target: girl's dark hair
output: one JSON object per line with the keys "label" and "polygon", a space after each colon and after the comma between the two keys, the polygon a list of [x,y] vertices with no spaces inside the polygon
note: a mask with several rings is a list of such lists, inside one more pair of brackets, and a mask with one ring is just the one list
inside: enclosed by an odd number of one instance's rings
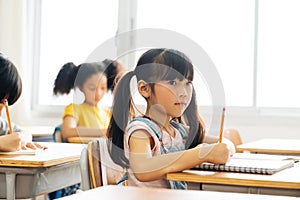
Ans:
{"label": "girl's dark hair", "polygon": [[105,76],[107,76],[108,80],[107,86],[109,90],[113,90],[114,79],[117,75],[117,71],[115,66],[107,59],[102,62],[87,63],[83,63],[78,66],[71,62],[64,64],[62,68],[60,70],[55,80],[54,85],[53,92],[55,95],[60,94],[68,94],[71,90],[72,89],[76,87],[82,87],[88,78],[93,75],[97,73],[104,73]]}
{"label": "girl's dark hair", "polygon": [[117,66],[118,62],[110,59],[106,59],[102,61],[105,67],[105,73],[107,77],[107,86],[108,90],[109,90],[113,91],[115,86],[118,79],[118,76],[119,72]]}
{"label": "girl's dark hair", "polygon": [[0,101],[2,104],[4,99],[7,99],[9,105],[11,105],[15,103],[19,98],[22,92],[22,81],[17,69],[15,65],[7,58],[2,54],[0,52]]}
{"label": "girl's dark hair", "polygon": [[[177,78],[182,81],[185,78],[192,82],[194,75],[193,66],[188,57],[180,51],[169,49],[159,48],[161,49],[151,49],[144,53],[140,58],[134,71],[129,72],[123,76],[116,87],[114,97],[112,112],[113,113],[108,130],[109,139],[111,140],[110,150],[111,156],[115,163],[125,167],[129,167],[129,162],[124,153],[124,131],[129,121],[132,117],[131,113],[134,113],[130,88],[130,82],[133,76],[136,75],[137,81],[142,80],[148,83],[154,93],[154,84],[159,81],[164,80],[173,80]],[[186,149],[194,147],[201,143],[205,134],[204,124],[199,115],[196,103],[196,95],[194,89],[193,89],[191,101],[187,108],[181,117],[175,118],[173,119],[179,122],[185,122],[189,127],[189,136],[186,143]]]}

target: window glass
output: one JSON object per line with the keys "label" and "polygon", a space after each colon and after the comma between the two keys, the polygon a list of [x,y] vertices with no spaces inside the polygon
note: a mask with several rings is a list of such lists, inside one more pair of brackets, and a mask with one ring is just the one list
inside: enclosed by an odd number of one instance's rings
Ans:
{"label": "window glass", "polygon": [[64,105],[73,101],[73,94],[66,96],[58,97],[54,97],[52,93],[54,81],[61,67],[68,62],[74,62],[74,64],[78,65],[85,61],[91,52],[103,42],[113,37],[117,31],[118,15],[118,0],[112,0],[108,1],[102,0],[47,0],[42,1],[41,16],[41,30],[40,53],[38,96],[37,104],[42,105]]}
{"label": "window glass", "polygon": [[[209,0],[211,1],[203,0],[163,0],[139,0],[137,7],[137,28],[157,28],[168,29],[180,33],[193,40],[205,50],[214,63],[222,79],[225,90],[226,104],[230,106],[252,106],[253,102],[253,74],[254,28],[254,5],[255,1],[243,0]],[[197,94],[199,105],[211,105],[211,101],[209,92],[199,73],[196,75],[194,83]]]}
{"label": "window glass", "polygon": [[300,83],[299,75],[300,73],[300,62],[299,58],[300,46],[300,28],[299,24],[300,14],[300,1],[296,0],[259,0],[259,7],[258,50],[258,83],[257,87],[258,95],[257,105],[260,107],[300,107],[300,93],[298,92]]}

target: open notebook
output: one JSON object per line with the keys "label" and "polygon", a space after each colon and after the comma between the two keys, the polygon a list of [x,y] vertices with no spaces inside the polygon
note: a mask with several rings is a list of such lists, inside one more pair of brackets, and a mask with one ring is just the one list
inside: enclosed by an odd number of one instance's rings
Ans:
{"label": "open notebook", "polygon": [[0,155],[35,155],[40,152],[41,152],[41,149],[34,149],[36,150],[32,149],[28,149],[24,150],[20,150],[11,152],[0,152]]}
{"label": "open notebook", "polygon": [[240,156],[232,157],[228,163],[224,164],[219,164],[203,163],[200,165],[194,168],[195,169],[205,170],[216,171],[237,172],[247,173],[262,174],[273,174],[284,169],[294,166],[294,161],[292,160],[267,159],[256,159],[252,157],[250,158],[243,158],[239,155]]}

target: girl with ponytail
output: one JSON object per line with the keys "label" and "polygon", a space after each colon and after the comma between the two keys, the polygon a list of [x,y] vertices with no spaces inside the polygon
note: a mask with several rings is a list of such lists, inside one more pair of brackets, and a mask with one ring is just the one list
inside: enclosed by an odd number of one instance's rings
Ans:
{"label": "girl with ponytail", "polygon": [[69,137],[96,137],[105,136],[111,114],[110,109],[98,107],[98,104],[108,90],[112,90],[114,86],[114,81],[107,82],[109,80],[113,80],[117,77],[118,73],[124,69],[121,64],[121,68],[117,68],[113,63],[114,61],[106,59],[105,62],[83,63],[77,66],[73,63],[65,63],[60,70],[56,78],[53,91],[54,95],[65,94],[69,94],[72,89],[78,88],[84,94],[84,101],[80,104],[70,103],[65,109],[63,116],[63,122],[61,126],[62,136],[64,141],[67,141]]}
{"label": "girl with ponytail", "polygon": [[[115,163],[127,169],[128,185],[144,187],[158,187],[178,189],[186,189],[185,182],[171,181],[166,180],[166,173],[177,172],[194,167],[204,162],[209,162],[217,164],[224,164],[229,158],[231,152],[235,152],[230,141],[223,139],[223,143],[218,143],[218,138],[214,138],[205,134],[205,129],[204,124],[198,113],[196,102],[196,95],[193,86],[194,71],[192,63],[186,55],[179,51],[171,49],[160,48],[147,50],[140,58],[135,69],[125,74],[119,81],[115,89],[112,111],[112,117],[108,131],[110,154]],[[134,76],[137,86],[137,90],[147,103],[145,112],[135,116],[138,112],[133,102],[130,84]]]}

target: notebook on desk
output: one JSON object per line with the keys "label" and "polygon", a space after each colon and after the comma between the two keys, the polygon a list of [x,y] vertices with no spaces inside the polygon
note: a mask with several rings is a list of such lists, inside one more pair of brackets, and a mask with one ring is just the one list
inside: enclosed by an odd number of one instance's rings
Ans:
{"label": "notebook on desk", "polygon": [[257,159],[238,158],[232,157],[228,163],[224,164],[219,164],[203,163],[200,165],[194,168],[195,169],[215,171],[234,172],[248,173],[261,174],[273,174],[284,169],[294,166],[294,161],[290,160],[287,160]]}
{"label": "notebook on desk", "polygon": [[35,155],[42,151],[41,149],[28,149],[24,150],[20,150],[11,152],[0,152],[0,155]]}
{"label": "notebook on desk", "polygon": [[272,154],[256,153],[235,153],[233,156],[233,158],[238,159],[251,159],[258,160],[256,159],[263,160],[291,160],[295,162],[299,162],[300,158],[300,156],[294,155],[276,155]]}

